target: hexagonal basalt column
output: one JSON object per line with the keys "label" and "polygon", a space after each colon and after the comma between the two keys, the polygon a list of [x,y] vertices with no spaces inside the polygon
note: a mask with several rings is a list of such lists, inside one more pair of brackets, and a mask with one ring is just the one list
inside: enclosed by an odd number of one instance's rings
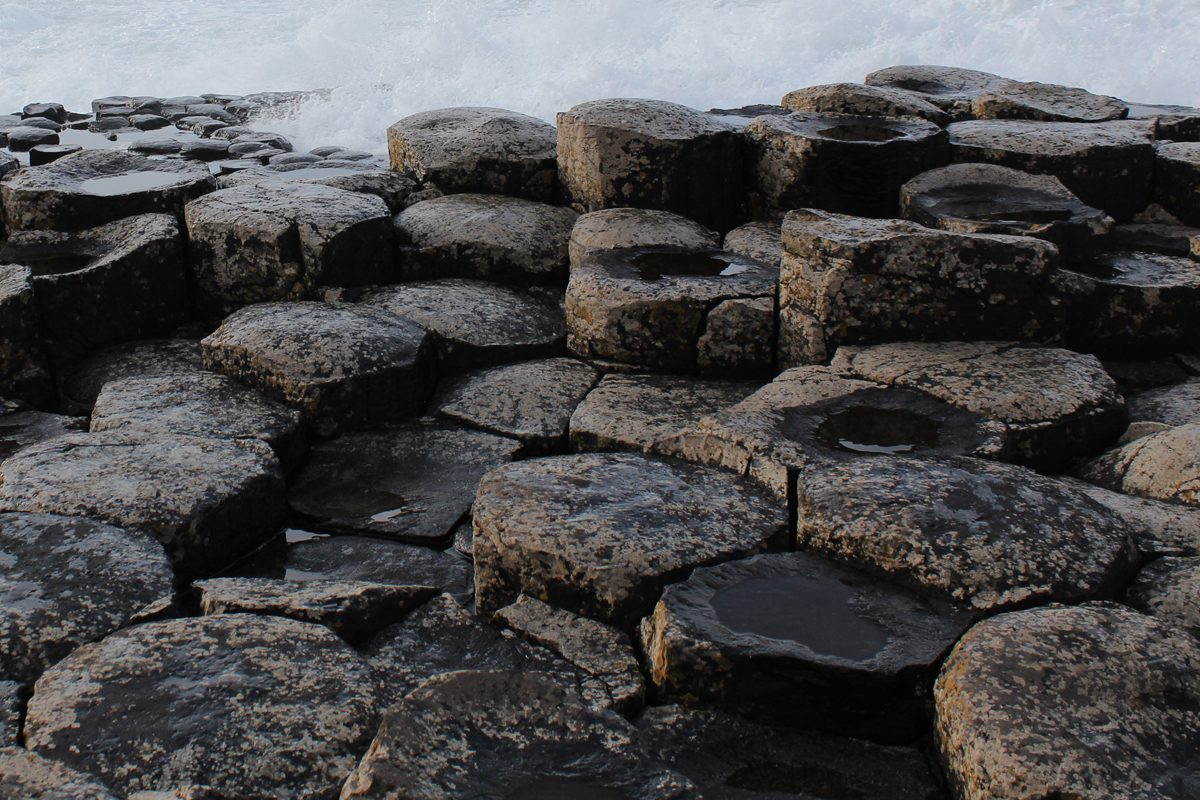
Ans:
{"label": "hexagonal basalt column", "polygon": [[1200,142],[1166,142],[1158,145],[1155,173],[1155,200],[1187,225],[1200,225]]}
{"label": "hexagonal basalt column", "polygon": [[717,230],[727,230],[743,220],[743,144],[737,128],[715,117],[681,105],[655,100],[611,99],[586,102],[558,115],[558,171],[567,196],[583,212],[623,206],[673,211]]}
{"label": "hexagonal basalt column", "polygon": [[646,247],[667,247],[694,250],[706,250],[720,247],[720,238],[718,234],[691,220],[671,212],[649,209],[625,208],[612,208],[588,213],[579,217],[571,231],[569,249],[571,265],[579,264],[596,251]]}
{"label": "hexagonal basalt column", "polygon": [[998,91],[1014,83],[1011,79],[980,71],[939,65],[897,65],[872,72],[865,77],[864,82],[871,86],[896,88],[916,92],[957,119],[968,119],[973,115],[972,106],[974,99],[984,93]]}
{"label": "hexagonal basalt column", "polygon": [[761,116],[744,129],[756,149],[756,186],[767,211],[782,212],[801,207],[818,207],[836,212],[878,217],[895,216],[899,186],[916,175],[949,162],[946,133],[937,125],[920,119],[798,112],[785,116]]}
{"label": "hexagonal basalt column", "polygon": [[780,102],[783,107],[792,111],[892,117],[920,117],[941,126],[949,123],[951,117],[922,94],[905,89],[848,83],[840,83],[808,87],[788,93]]}
{"label": "hexagonal basalt column", "polygon": [[974,98],[971,105],[973,115],[980,119],[1023,119],[1056,122],[1070,122],[1093,123],[1125,119],[1129,109],[1125,103],[1113,97],[1097,95],[1080,88],[1034,82],[1014,82],[983,92]]}
{"label": "hexagonal basalt column", "polygon": [[776,271],[770,266],[723,250],[695,251],[667,248],[641,248],[598,252],[573,267],[567,294],[568,348],[579,357],[604,359],[631,365],[671,371],[754,374],[769,372],[774,365],[775,295]]}

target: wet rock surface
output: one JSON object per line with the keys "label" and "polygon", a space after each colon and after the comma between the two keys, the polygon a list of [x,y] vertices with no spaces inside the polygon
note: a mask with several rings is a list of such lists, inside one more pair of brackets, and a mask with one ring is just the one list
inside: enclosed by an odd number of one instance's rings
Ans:
{"label": "wet rock surface", "polygon": [[13,681],[0,681],[0,748],[18,747],[20,735],[20,724],[24,709],[24,698],[22,691],[21,684]]}
{"label": "wet rock surface", "polygon": [[1062,478],[1067,482],[1122,518],[1133,535],[1138,551],[1147,558],[1171,555],[1200,555],[1200,509],[1171,502],[1144,498],[1110,490],[1081,480]]}
{"label": "wet rock surface", "polygon": [[1084,479],[1106,488],[1142,497],[1200,506],[1200,423],[1189,423],[1145,436],[1106,453],[1081,467],[1079,473]]}
{"label": "wet rock surface", "polygon": [[[335,153],[328,158],[311,164],[273,164],[263,168],[246,168],[218,178],[218,188],[222,189],[253,185],[268,189],[281,183],[294,182],[322,185],[331,188],[376,196],[383,200],[392,213],[400,212],[415,190],[415,182],[373,161],[346,161],[343,153]],[[253,143],[245,143],[230,148],[253,146],[267,147]]]}

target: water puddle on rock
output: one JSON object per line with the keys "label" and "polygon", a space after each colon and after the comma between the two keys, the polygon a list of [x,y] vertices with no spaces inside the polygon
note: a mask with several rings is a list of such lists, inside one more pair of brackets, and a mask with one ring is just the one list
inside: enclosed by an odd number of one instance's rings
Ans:
{"label": "water puddle on rock", "polygon": [[925,199],[930,210],[936,214],[984,222],[1006,222],[1038,225],[1070,220],[1073,214],[1072,209],[1062,205],[1062,200],[1049,194],[1030,189],[992,184],[971,184],[934,191],[928,194]]}
{"label": "water puddle on rock", "polygon": [[583,783],[568,779],[558,778],[542,778],[519,786],[505,795],[505,800],[564,800],[568,797],[572,800],[628,800],[628,795],[618,790],[594,784]]}
{"label": "water puddle on rock", "polygon": [[96,196],[114,196],[158,189],[182,183],[184,180],[180,174],[155,171],[138,171],[123,174],[85,180],[79,184],[79,191]]}
{"label": "water puddle on rock", "polygon": [[96,256],[90,254],[74,253],[37,249],[25,249],[18,247],[0,252],[0,263],[8,263],[28,267],[34,276],[38,277],[76,272],[84,269],[97,260]]}
{"label": "water puddle on rock", "polygon": [[1137,251],[1117,251],[1100,255],[1069,265],[1068,270],[1107,282],[1130,286],[1149,287],[1200,286],[1200,265],[1187,258]]}
{"label": "water puddle on rock", "polygon": [[315,503],[321,506],[324,514],[331,517],[369,518],[373,522],[381,523],[390,521],[407,512],[409,504],[405,497],[386,490],[361,484],[345,483],[335,483],[312,490],[312,498]]}
{"label": "water puddle on rock", "polygon": [[735,263],[723,258],[706,253],[684,252],[649,252],[636,255],[630,262],[644,280],[651,281],[658,280],[666,276],[709,277],[730,277],[746,273],[752,268],[748,265]]}
{"label": "water puddle on rock", "polygon": [[882,455],[904,454],[937,446],[940,423],[924,415],[902,409],[890,409],[865,406],[852,406],[832,413],[815,429],[816,436],[827,445],[855,453]]}
{"label": "water puddle on rock", "polygon": [[858,612],[855,602],[859,593],[854,587],[833,579],[796,575],[775,577],[751,578],[717,592],[710,602],[720,623],[735,632],[800,643],[815,653],[855,661],[870,660],[891,641],[887,629]]}
{"label": "water puddle on rock", "polygon": [[285,170],[270,170],[269,174],[283,179],[294,180],[300,180],[371,174],[371,170],[359,170],[342,167],[331,167],[325,168],[313,167]]}
{"label": "water puddle on rock", "polygon": [[839,125],[820,130],[819,135],[825,138],[848,142],[885,142],[906,137],[903,132],[879,125],[861,124],[857,125]]}

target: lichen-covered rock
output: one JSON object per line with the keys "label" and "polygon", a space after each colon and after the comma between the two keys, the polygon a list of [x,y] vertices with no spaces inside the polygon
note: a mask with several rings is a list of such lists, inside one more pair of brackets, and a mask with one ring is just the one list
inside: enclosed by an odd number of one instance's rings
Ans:
{"label": "lichen-covered rock", "polygon": [[1074,487],[1020,467],[968,458],[922,459],[897,457],[853,460],[803,474],[797,485],[797,539],[802,547],[888,576],[894,580],[983,612],[1050,601],[1066,602],[1115,597],[1133,570],[1137,554],[1125,521]]}
{"label": "lichen-covered rock", "polygon": [[223,797],[253,797],[304,800],[332,797],[373,734],[378,695],[367,663],[325,627],[277,617],[232,614],[149,623],[124,630],[77,651],[40,678],[29,704],[25,728],[27,746],[37,753],[92,772],[124,793],[145,789],[170,790],[195,784],[209,785]]}
{"label": "lichen-covered rock", "polygon": [[1200,509],[1171,502],[1143,498],[1106,489],[1081,480],[1063,478],[1069,483],[1122,518],[1132,533],[1139,552],[1148,559],[1162,556],[1200,556]]}
{"label": "lichen-covered rock", "polygon": [[65,404],[72,412],[89,413],[104,385],[111,381],[146,378],[174,375],[193,375],[203,370],[200,341],[191,339],[164,339],[123,343],[100,350],[79,363],[69,367],[60,373],[60,389]]}
{"label": "lichen-covered rock", "polygon": [[388,129],[388,144],[392,168],[427,184],[434,184],[447,192],[482,192],[520,196],[551,203],[557,195],[556,135],[554,126],[524,114],[493,108],[459,107],[422,112],[404,118]]}
{"label": "lichen-covered rock", "polygon": [[778,213],[801,207],[817,207],[840,213],[877,217],[895,216],[899,187],[916,175],[950,162],[946,134],[938,125],[913,117],[885,117],[804,111],[782,116],[761,116],[744,128],[755,154],[755,190],[761,194],[765,210]]}
{"label": "lichen-covered rock", "polygon": [[476,600],[481,613],[491,613],[523,594],[627,630],[651,610],[664,586],[681,578],[694,568],[787,545],[785,511],[757,486],[703,467],[627,454],[583,454],[516,463],[492,471],[481,481],[474,508]]}
{"label": "lichen-covered rock", "polygon": [[87,229],[130,216],[153,213],[167,213],[179,218],[188,202],[212,190],[216,182],[206,165],[180,160],[156,160],[119,150],[107,149],[87,149],[56,160],[48,165],[20,170],[0,182],[0,202],[9,230],[46,230],[71,231]]}
{"label": "lichen-covered rock", "polygon": [[577,216],[571,209],[511,197],[477,194],[456,194],[416,203],[403,211],[394,219],[401,252],[400,275],[407,280],[456,277],[498,281],[520,285],[565,283],[568,263],[568,244]]}
{"label": "lichen-covered rock", "polygon": [[779,224],[764,222],[750,222],[727,233],[722,244],[724,249],[778,268],[781,266],[783,251],[780,228]]}
{"label": "lichen-covered rock", "polygon": [[69,434],[26,447],[0,465],[0,511],[58,514],[97,519],[119,527],[143,529],[153,534],[165,547],[177,571],[191,576],[221,569],[261,545],[282,526],[285,509],[284,486],[278,462],[268,445],[256,440],[222,440],[172,435],[109,432]]}
{"label": "lichen-covered rock", "polygon": [[867,85],[900,89],[916,92],[925,96],[930,102],[943,109],[957,119],[969,118],[972,114],[971,107],[975,98],[984,93],[998,91],[1012,84],[1012,80],[981,71],[935,65],[898,65],[875,71],[866,76],[864,81]]}
{"label": "lichen-covered rock", "polygon": [[0,462],[26,446],[71,432],[86,429],[86,418],[78,418],[36,411],[17,411],[7,414],[0,408]]}
{"label": "lichen-covered rock", "polygon": [[1155,169],[1154,199],[1185,224],[1200,225],[1200,159],[1200,142],[1166,142],[1158,145]]}
{"label": "lichen-covered rock", "polygon": [[371,292],[363,300],[364,305],[382,308],[421,325],[432,334],[443,373],[508,362],[561,355],[566,333],[561,310],[535,295],[481,281],[447,279],[438,281],[405,283]]}
{"label": "lichen-covered rock", "polygon": [[461,376],[441,387],[433,404],[438,415],[474,427],[520,440],[528,450],[544,452],[560,450],[565,446],[570,420],[577,407],[599,379],[600,373],[590,365],[566,357],[493,367]]}
{"label": "lichen-covered rock", "polygon": [[1190,423],[1161,431],[1135,440],[1102,455],[1082,467],[1079,473],[1084,479],[1109,489],[1143,497],[1200,506],[1200,423]]}
{"label": "lichen-covered rock", "polygon": [[938,751],[957,796],[966,800],[1067,797],[1092,799],[1183,800],[1200,792],[1197,764],[1200,747],[1200,642],[1185,632],[1131,610],[1108,604],[1090,604],[1075,608],[1054,607],[1007,614],[979,623],[961,640],[945,664],[936,686]]}
{"label": "lichen-covered rock", "polygon": [[591,212],[578,217],[571,232],[569,243],[570,264],[580,264],[593,252],[640,247],[667,247],[691,250],[704,250],[716,248],[721,242],[718,234],[687,218],[667,211],[635,208],[610,208]]}
{"label": "lichen-covered rock", "polygon": [[291,485],[290,508],[314,530],[361,533],[445,547],[457,524],[469,512],[479,481],[487,471],[513,459],[521,451],[518,441],[439,421],[422,420],[373,431],[350,434],[314,447],[302,471]]}
{"label": "lichen-covered rock", "polygon": [[12,265],[0,265],[0,395],[38,402],[47,400],[51,392],[51,380],[44,364],[44,357],[38,337],[38,320],[33,288],[32,271],[27,267]]}
{"label": "lichen-covered rock", "polygon": [[0,746],[0,800],[103,800],[119,800],[118,796],[101,784],[92,776],[68,767],[58,761],[45,758],[15,745]]}
{"label": "lichen-covered rock", "polygon": [[101,638],[126,624],[143,606],[173,592],[173,572],[161,545],[141,532],[130,532],[85,519],[50,515],[0,513],[0,561],[5,568],[0,577],[0,678],[29,682],[82,644]]}
{"label": "lichen-covered rock", "polygon": [[216,331],[202,341],[204,367],[232,377],[298,409],[321,436],[342,430],[367,427],[420,412],[432,387],[432,354],[426,331],[418,324],[380,309],[366,306],[304,302],[259,304],[245,308],[228,317]]}
{"label": "lichen-covered rock", "polygon": [[1124,119],[1128,113],[1127,104],[1115,98],[1092,93],[1080,88],[1034,82],[1013,82],[982,93],[973,98],[971,105],[972,114],[979,119],[1016,119],[1067,122],[1094,123]]}
{"label": "lichen-covered rock", "polygon": [[951,116],[920,93],[899,88],[850,83],[839,83],[808,87],[790,92],[783,97],[780,104],[791,111],[846,114],[861,116],[906,117],[919,117],[943,127],[950,122]]}
{"label": "lichen-covered rock", "polygon": [[319,286],[356,286],[390,282],[395,270],[392,217],[385,203],[377,197],[319,185],[291,182],[269,187],[246,186],[221,190],[188,205],[185,214],[197,291],[197,307],[202,317],[216,320],[237,309],[257,302],[311,299]]}
{"label": "lichen-covered rock", "polygon": [[955,162],[985,162],[1029,172],[1054,175],[1087,205],[1103,209],[1119,222],[1127,221],[1150,203],[1155,155],[1150,125],[1139,121],[1115,121],[1094,123],[1011,120],[980,120],[955,123],[948,128],[952,157]]}
{"label": "lichen-covered rock", "polygon": [[422,797],[431,800],[470,797],[485,799],[562,797],[645,800],[691,797],[692,782],[640,753],[635,744],[635,729],[615,714],[588,709],[577,695],[544,676],[508,671],[465,671],[432,679],[390,710],[366,755],[343,789],[342,798]]}
{"label": "lichen-covered rock", "polygon": [[1142,570],[1126,592],[1125,603],[1145,613],[1158,618],[1164,624],[1181,628],[1200,638],[1200,558],[1183,558],[1165,557],[1155,561]]}
{"label": "lichen-covered rock", "polygon": [[1200,421],[1200,378],[1190,378],[1184,382],[1143,391],[1129,398],[1128,411],[1131,422],[1147,421],[1160,423],[1170,426],[1177,426]]}
{"label": "lichen-covered rock", "polygon": [[581,212],[625,206],[673,211],[716,230],[728,230],[744,220],[742,139],[737,128],[715,116],[666,101],[631,99],[604,99],[581,104],[557,115],[559,177],[566,195]]}

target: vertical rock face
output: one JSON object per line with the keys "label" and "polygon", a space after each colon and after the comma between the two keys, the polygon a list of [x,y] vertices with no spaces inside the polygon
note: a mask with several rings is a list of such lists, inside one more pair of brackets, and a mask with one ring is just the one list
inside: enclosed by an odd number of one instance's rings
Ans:
{"label": "vertical rock face", "polygon": [[624,206],[673,211],[722,232],[743,221],[743,146],[737,128],[715,117],[678,104],[651,100],[613,99],[586,102],[558,115],[558,172],[566,195],[581,212]]}
{"label": "vertical rock face", "polygon": [[1166,142],[1158,145],[1155,172],[1155,200],[1187,225],[1200,225],[1200,156],[1200,142]]}
{"label": "vertical rock face", "polygon": [[1200,750],[1200,645],[1194,637],[1132,610],[1109,604],[1090,604],[1075,608],[1055,607],[1006,614],[980,623],[961,640],[945,664],[936,684],[938,750],[957,795],[965,800],[1043,797],[1121,798],[1185,800],[1200,793],[1198,754]]}
{"label": "vertical rock face", "polygon": [[1142,571],[1127,592],[1126,602],[1144,613],[1158,618],[1163,624],[1180,628],[1200,637],[1200,558],[1180,558],[1166,557],[1153,562]]}
{"label": "vertical rock face", "polygon": [[38,342],[37,312],[33,292],[32,272],[29,268],[15,265],[0,265],[0,396],[40,402],[50,394],[50,378],[43,364],[44,357]]}

